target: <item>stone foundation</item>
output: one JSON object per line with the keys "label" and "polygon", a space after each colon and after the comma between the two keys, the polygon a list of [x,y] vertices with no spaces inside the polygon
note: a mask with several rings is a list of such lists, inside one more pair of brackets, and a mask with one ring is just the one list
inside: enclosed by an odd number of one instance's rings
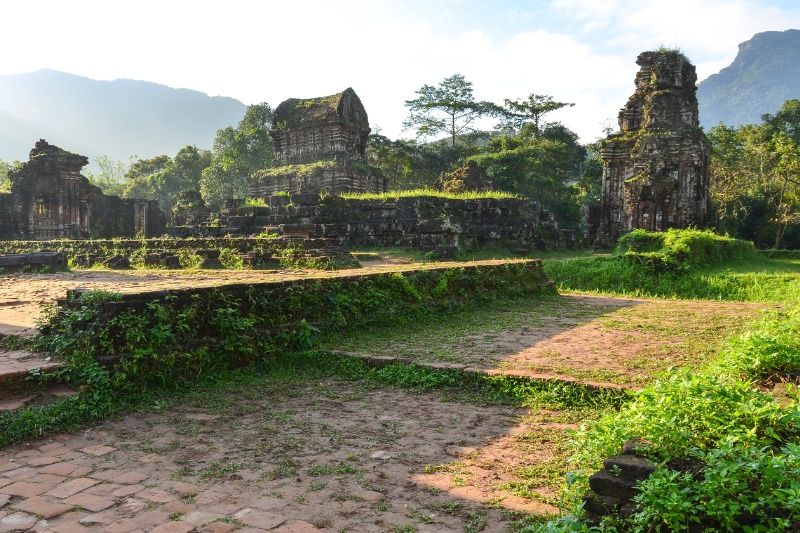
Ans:
{"label": "stone foundation", "polygon": [[[245,207],[234,202],[228,207],[227,230],[243,235],[270,232],[298,237],[335,239],[347,247],[405,247],[436,251],[445,257],[458,250],[505,247],[522,251],[553,248],[571,242],[573,234],[560,231],[555,220],[534,201],[521,199],[492,199],[457,200],[428,196],[373,200],[348,199],[336,196],[321,197],[317,194],[295,194],[269,197],[266,207]],[[171,228],[172,235],[190,236],[203,228]]]}
{"label": "stone foundation", "polygon": [[386,188],[386,179],[378,169],[358,160],[344,156],[338,156],[333,159],[306,164],[295,164],[261,170],[255,173],[249,181],[249,192],[253,198],[265,198],[283,192],[301,193],[306,192],[326,192],[332,194],[339,194],[349,192],[361,193],[366,192],[383,192]]}
{"label": "stone foundation", "polygon": [[0,241],[0,254],[27,254],[41,252],[61,252],[71,261],[81,267],[90,267],[101,263],[111,268],[127,268],[131,262],[140,261],[144,266],[171,268],[180,268],[179,255],[188,251],[196,254],[203,259],[202,267],[218,267],[219,250],[230,249],[243,258],[244,266],[277,268],[286,263],[306,263],[310,266],[353,266],[355,262],[347,251],[336,240],[328,238],[294,238],[290,236],[278,238],[240,237],[215,236],[187,239],[172,238],[134,239],[59,240],[51,241]]}

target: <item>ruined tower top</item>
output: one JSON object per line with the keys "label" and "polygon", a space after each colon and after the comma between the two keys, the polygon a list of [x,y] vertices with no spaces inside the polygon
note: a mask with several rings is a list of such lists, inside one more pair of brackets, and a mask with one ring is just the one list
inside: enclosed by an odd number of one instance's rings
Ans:
{"label": "ruined tower top", "polygon": [[696,85],[697,77],[695,68],[682,53],[672,50],[660,50],[641,53],[635,62],[641,67],[635,78],[636,90],[620,113],[618,119],[621,132],[625,133],[641,129],[671,129],[694,128],[699,127],[696,93]]}
{"label": "ruined tower top", "polygon": [[275,165],[298,164],[331,159],[339,155],[344,155],[358,159],[363,159],[367,141],[370,131],[367,113],[360,99],[351,87],[342,92],[328,96],[306,99],[289,99],[281,103],[275,110],[272,132],[276,158]]}
{"label": "ruined tower top", "polygon": [[89,163],[89,159],[84,156],[72,153],[57,146],[49,144],[46,140],[40,139],[29,153],[29,161],[24,164],[26,166],[39,167],[48,166],[57,169],[65,174],[76,174],[80,173],[81,169]]}

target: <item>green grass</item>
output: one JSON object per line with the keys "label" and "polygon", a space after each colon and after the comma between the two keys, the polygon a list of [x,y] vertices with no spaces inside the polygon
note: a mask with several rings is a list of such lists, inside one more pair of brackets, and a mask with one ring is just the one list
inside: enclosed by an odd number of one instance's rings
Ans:
{"label": "green grass", "polygon": [[[502,259],[570,259],[596,255],[592,250],[580,249],[532,250],[528,251],[514,250],[504,247],[498,247],[490,249],[485,248],[459,251],[453,259],[446,259],[446,261],[466,262],[479,260]],[[441,261],[431,253],[416,249],[397,247],[363,247],[353,249],[352,252],[358,260],[380,259],[381,257],[417,263],[428,263]]]}
{"label": "green grass", "polygon": [[666,271],[656,271],[646,266],[621,260],[615,257],[593,257],[564,260],[545,260],[544,267],[549,278],[555,282],[560,291],[652,298],[700,299],[760,302],[776,302],[797,301],[800,297],[800,259],[772,259],[760,257],[735,260],[719,265],[678,272]]}
{"label": "green grass", "polygon": [[342,197],[353,200],[392,200],[400,198],[421,197],[436,197],[448,199],[459,200],[492,199],[501,199],[518,198],[516,194],[500,191],[468,191],[455,193],[453,192],[446,192],[430,188],[420,188],[418,189],[413,189],[389,191],[381,193],[343,193]]}
{"label": "green grass", "polygon": [[58,400],[48,404],[0,414],[0,447],[33,438],[39,438],[56,432],[73,431],[105,419],[136,411],[163,411],[176,404],[186,401],[201,402],[208,405],[229,401],[229,395],[259,384],[276,388],[299,384],[330,377],[361,383],[369,387],[390,386],[420,392],[439,390],[447,400],[473,403],[477,405],[498,404],[525,407],[546,407],[556,409],[590,409],[616,407],[624,401],[626,393],[615,390],[604,390],[556,381],[530,381],[511,377],[478,375],[457,371],[445,371],[425,368],[414,365],[395,364],[376,369],[357,359],[329,355],[324,351],[309,351],[282,355],[247,368],[227,370],[199,376],[194,382],[177,384],[168,382],[132,393],[96,397],[90,386],[78,395]]}

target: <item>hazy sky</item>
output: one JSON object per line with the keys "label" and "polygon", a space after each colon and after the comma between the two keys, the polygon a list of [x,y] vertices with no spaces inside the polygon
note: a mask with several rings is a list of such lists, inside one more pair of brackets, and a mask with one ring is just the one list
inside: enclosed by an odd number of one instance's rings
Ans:
{"label": "hazy sky", "polygon": [[248,1],[244,0],[35,0],[0,2],[0,73],[9,74],[51,68],[98,79],[135,78],[237,98],[246,103],[268,102],[274,106],[285,98],[327,95],[352,86],[363,100],[373,127],[392,137],[412,135],[402,131],[404,104],[423,83],[435,83],[456,72],[473,81],[478,99],[518,98],[535,91],[577,104],[553,116],[590,141],[600,136],[632,91],[636,54],[659,46],[678,47],[697,65],[700,80],[730,63],[736,54],[738,44],[760,31],[800,28],[800,3],[796,0],[529,0],[393,0]]}

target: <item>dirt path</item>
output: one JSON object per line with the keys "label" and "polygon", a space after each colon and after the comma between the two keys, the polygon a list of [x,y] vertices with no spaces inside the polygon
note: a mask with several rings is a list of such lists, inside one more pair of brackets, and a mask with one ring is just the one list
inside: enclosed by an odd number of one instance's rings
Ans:
{"label": "dirt path", "polygon": [[[556,510],[546,502],[557,495],[564,467],[561,443],[569,426],[558,413],[444,402],[435,394],[416,395],[393,389],[360,389],[358,384],[327,381],[304,385],[255,385],[234,395],[211,396],[201,404],[186,405],[160,414],[133,415],[76,435],[66,435],[0,451],[0,531],[14,524],[33,526],[42,531],[192,531],[227,531],[240,527],[282,531],[470,531],[506,531],[512,511],[550,513]],[[558,463],[553,479],[541,480],[520,477],[521,473],[549,461]],[[522,483],[528,497],[519,497],[512,489]]]}
{"label": "dirt path", "polygon": [[552,298],[504,303],[456,315],[438,317],[414,326],[410,336],[408,325],[392,326],[325,341],[326,348],[364,355],[391,356],[426,362],[439,362],[475,367],[495,373],[576,381],[603,386],[642,386],[651,381],[656,374],[674,366],[700,366],[717,354],[724,340],[772,305],[733,302],[630,299],[567,294]]}

